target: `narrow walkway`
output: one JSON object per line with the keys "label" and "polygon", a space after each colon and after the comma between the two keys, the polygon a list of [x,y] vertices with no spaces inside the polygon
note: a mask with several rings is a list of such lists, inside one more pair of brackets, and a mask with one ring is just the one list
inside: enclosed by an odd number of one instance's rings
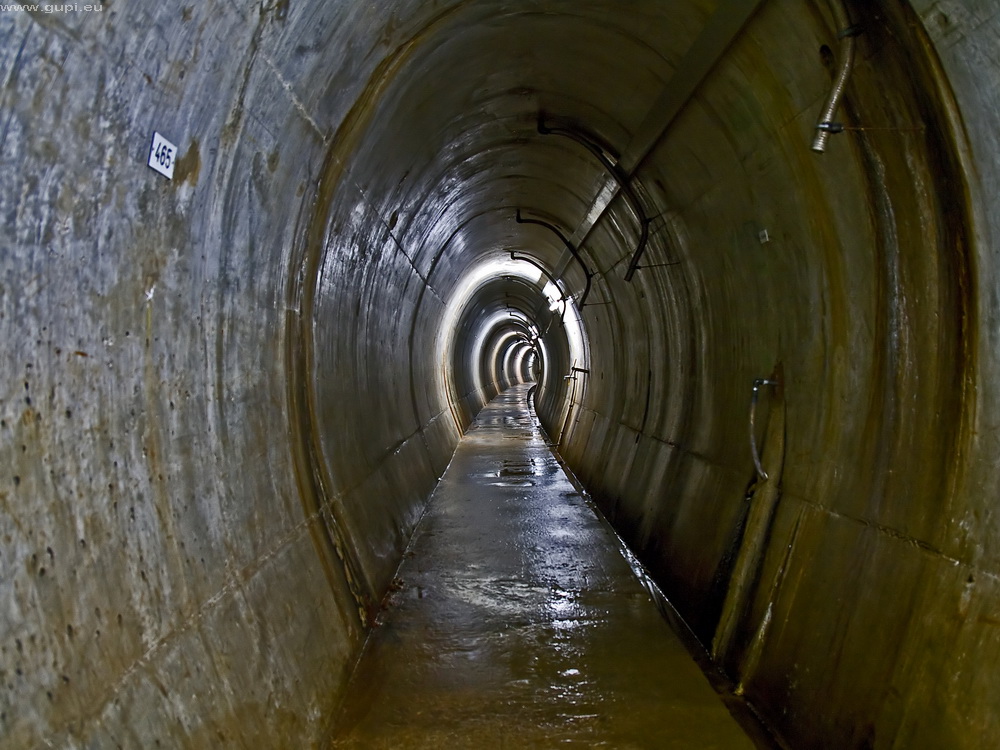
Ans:
{"label": "narrow walkway", "polygon": [[526,406],[527,386],[519,386],[495,398],[481,413],[460,444],[419,525],[396,581],[399,588],[369,641],[349,688],[333,748],[518,748],[547,747],[667,748],[736,750],[754,748],[668,625],[620,552],[616,540],[575,489],[545,443]]}

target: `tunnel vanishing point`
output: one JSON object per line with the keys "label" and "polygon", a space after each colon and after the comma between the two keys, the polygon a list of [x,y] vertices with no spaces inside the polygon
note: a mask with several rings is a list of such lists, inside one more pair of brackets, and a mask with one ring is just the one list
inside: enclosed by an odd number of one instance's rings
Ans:
{"label": "tunnel vanishing point", "polygon": [[[98,6],[0,6],[0,745],[5,748],[300,747],[323,744],[348,677],[427,500],[464,430],[484,403],[510,385],[537,379],[534,404],[549,439],[745,701],[789,748],[979,749],[1000,744],[1000,3],[984,0],[204,0],[188,4],[108,0]],[[169,143],[170,179],[147,166],[155,132]]]}

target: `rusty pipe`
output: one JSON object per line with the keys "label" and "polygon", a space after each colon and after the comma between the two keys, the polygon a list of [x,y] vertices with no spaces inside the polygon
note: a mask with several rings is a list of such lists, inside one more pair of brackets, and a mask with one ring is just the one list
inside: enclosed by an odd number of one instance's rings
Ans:
{"label": "rusty pipe", "polygon": [[835,22],[839,30],[837,36],[840,41],[837,73],[825,106],[820,116],[811,148],[815,153],[824,153],[830,134],[843,131],[843,127],[833,120],[842,98],[853,67],[855,52],[855,38],[860,32],[859,28],[851,23],[844,0],[833,0],[832,4]]}
{"label": "rusty pipe", "polygon": [[761,387],[771,385],[778,385],[778,380],[762,378],[763,379],[754,379],[752,392],[749,419],[750,444],[753,462],[758,475],[762,481],[768,481],[768,475],[762,466],[756,441],[755,426],[756,407],[759,391]]}

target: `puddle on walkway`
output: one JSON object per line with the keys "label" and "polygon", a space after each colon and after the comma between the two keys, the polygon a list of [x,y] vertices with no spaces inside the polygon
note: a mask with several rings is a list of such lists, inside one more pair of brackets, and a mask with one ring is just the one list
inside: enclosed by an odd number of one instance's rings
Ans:
{"label": "puddle on walkway", "polygon": [[746,749],[753,747],[635,577],[613,537],[567,479],[528,416],[524,387],[503,394],[486,407],[461,443],[426,512],[398,574],[401,583],[368,642],[336,723],[334,748],[498,748],[567,747]]}

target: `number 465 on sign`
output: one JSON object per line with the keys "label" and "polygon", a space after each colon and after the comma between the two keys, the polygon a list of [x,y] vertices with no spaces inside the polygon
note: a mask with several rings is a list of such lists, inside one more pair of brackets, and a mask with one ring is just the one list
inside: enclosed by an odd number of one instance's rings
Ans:
{"label": "number 465 on sign", "polygon": [[176,159],[177,149],[175,145],[166,139],[159,132],[154,132],[147,165],[168,178],[172,179]]}

